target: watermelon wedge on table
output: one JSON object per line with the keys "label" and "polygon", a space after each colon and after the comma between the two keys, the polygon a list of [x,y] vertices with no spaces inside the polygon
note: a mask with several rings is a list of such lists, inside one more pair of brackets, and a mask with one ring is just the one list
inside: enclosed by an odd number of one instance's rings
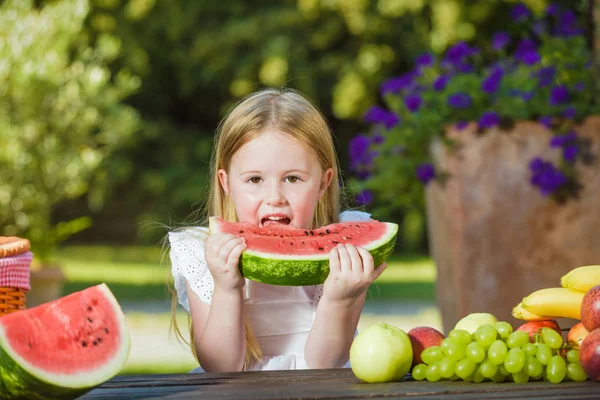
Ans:
{"label": "watermelon wedge on table", "polygon": [[229,233],[245,238],[246,248],[242,254],[239,265],[242,275],[249,279],[267,284],[301,286],[323,284],[329,273],[329,251],[338,245],[348,243],[365,248],[374,258],[375,266],[382,264],[394,250],[399,225],[393,223],[373,221],[344,222],[331,224],[314,230],[299,229],[288,225],[272,225],[261,227],[241,222],[232,223],[224,221],[221,217],[210,217],[209,222],[209,233],[224,232]]}
{"label": "watermelon wedge on table", "polygon": [[111,292],[105,284],[100,284],[33,308],[8,314],[0,318],[0,398],[13,399],[73,399],[115,376],[123,367],[128,357],[130,345],[130,337],[121,308]]}

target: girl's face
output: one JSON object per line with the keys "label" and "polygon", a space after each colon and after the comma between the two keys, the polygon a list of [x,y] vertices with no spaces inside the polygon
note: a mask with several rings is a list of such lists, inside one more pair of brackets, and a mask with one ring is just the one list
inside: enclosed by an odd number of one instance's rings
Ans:
{"label": "girl's face", "polygon": [[331,182],[333,174],[332,168],[322,171],[316,156],[305,148],[302,144],[289,135],[272,128],[269,128],[254,139],[244,145],[234,154],[228,172],[221,168],[218,172],[219,180],[224,190],[232,199],[239,221],[246,221],[258,226],[267,226],[271,224],[290,224],[298,228],[308,229],[311,224],[316,204]]}

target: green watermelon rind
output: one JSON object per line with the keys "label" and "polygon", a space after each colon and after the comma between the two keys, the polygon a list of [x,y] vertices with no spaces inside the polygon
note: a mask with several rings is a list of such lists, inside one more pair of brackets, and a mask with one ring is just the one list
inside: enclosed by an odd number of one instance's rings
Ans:
{"label": "green watermelon rind", "polygon": [[[323,284],[329,274],[329,254],[303,255],[291,255],[271,254],[248,249],[243,252],[240,258],[239,267],[242,276],[251,280],[272,285],[287,286],[309,286]],[[385,233],[379,238],[363,246],[372,256],[376,267],[386,261],[393,251],[395,246],[398,228],[397,224],[382,221],[386,226]]]}
{"label": "green watermelon rind", "polygon": [[5,331],[0,319],[0,398],[13,399],[73,399],[89,391],[113,377],[121,370],[128,358],[130,347],[130,335],[120,306],[112,293],[105,284],[95,286],[100,289],[112,305],[119,320],[121,339],[124,343],[120,353],[115,354],[111,361],[99,369],[95,369],[94,373],[87,371],[83,371],[78,375],[49,374],[25,361],[15,353],[8,343]]}

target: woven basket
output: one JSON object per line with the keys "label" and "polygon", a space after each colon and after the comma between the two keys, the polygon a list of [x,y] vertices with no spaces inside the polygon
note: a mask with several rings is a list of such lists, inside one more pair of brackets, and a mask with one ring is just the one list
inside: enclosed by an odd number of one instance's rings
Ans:
{"label": "woven basket", "polygon": [[26,300],[25,291],[19,288],[5,287],[0,287],[0,316],[13,312],[25,309],[25,302]]}

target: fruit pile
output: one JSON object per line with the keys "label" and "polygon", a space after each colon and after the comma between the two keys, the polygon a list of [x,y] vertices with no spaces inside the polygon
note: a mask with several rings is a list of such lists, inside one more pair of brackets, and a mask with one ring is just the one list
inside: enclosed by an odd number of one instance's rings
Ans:
{"label": "fruit pile", "polygon": [[439,344],[425,348],[420,355],[422,362],[414,366],[412,373],[414,380],[427,380],[433,382],[443,379],[460,379],[477,383],[487,380],[502,382],[506,380],[522,383],[532,380],[545,380],[557,384],[566,378],[573,381],[585,381],[587,377],[579,361],[579,351],[574,349],[563,353],[563,342],[561,334],[551,327],[543,327],[531,335],[526,330],[514,330],[508,322],[498,321],[493,325],[487,324],[480,325],[473,333],[462,329],[454,329]]}
{"label": "fruit pile", "polygon": [[530,321],[546,321],[561,317],[581,320],[570,329],[564,349],[579,350],[579,360],[587,376],[593,379],[600,380],[600,265],[590,265],[575,268],[561,278],[561,287],[541,289],[532,293],[513,308],[512,314],[514,318]]}
{"label": "fruit pile", "polygon": [[[578,267],[561,278],[561,287],[541,289],[524,298],[513,310],[513,317],[527,321],[514,330],[508,321],[498,321],[493,315],[486,313],[472,313],[459,321],[447,337],[432,327],[416,327],[406,333],[400,329],[387,324],[375,324],[359,334],[355,339],[350,350],[350,362],[354,374],[364,382],[379,382],[400,381],[407,372],[411,372],[413,379],[435,382],[441,380],[461,380],[478,383],[487,380],[495,382],[512,381],[519,383],[540,380],[556,383],[564,381],[584,381],[590,378],[600,381],[600,265]],[[556,318],[582,319],[568,331],[565,342]]]}

